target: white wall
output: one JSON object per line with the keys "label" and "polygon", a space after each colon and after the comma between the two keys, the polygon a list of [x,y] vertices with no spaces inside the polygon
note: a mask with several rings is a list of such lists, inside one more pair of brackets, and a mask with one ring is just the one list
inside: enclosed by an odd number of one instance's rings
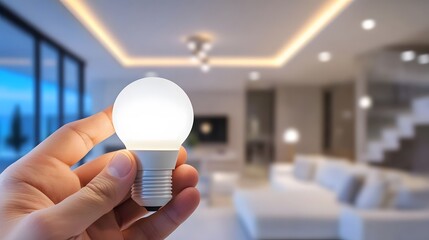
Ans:
{"label": "white wall", "polygon": [[283,141],[283,133],[286,128],[293,127],[297,129],[300,133],[301,138],[296,147],[296,152],[301,153],[322,153],[322,90],[320,87],[306,86],[285,86],[276,89],[275,106],[275,140],[276,144],[275,159],[279,162],[286,161],[287,157],[287,149],[288,149]]}

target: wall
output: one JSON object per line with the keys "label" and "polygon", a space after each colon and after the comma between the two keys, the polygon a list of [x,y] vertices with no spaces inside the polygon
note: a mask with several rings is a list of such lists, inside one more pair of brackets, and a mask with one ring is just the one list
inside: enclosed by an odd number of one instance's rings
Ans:
{"label": "wall", "polygon": [[232,150],[237,157],[237,160],[244,162],[245,130],[245,96],[244,91],[196,91],[198,92],[187,91],[188,95],[190,98],[194,108],[195,115],[226,115],[228,118],[228,142],[226,146],[218,145],[209,145],[201,146],[208,151],[216,151],[219,149]]}
{"label": "wall", "polygon": [[292,127],[297,128],[302,138],[296,147],[296,152],[303,153],[322,153],[322,90],[320,87],[306,86],[290,86],[288,87],[281,87],[276,89],[275,104],[275,114],[276,112],[275,123],[276,144],[275,157],[276,161],[284,161],[287,159],[288,149],[283,141],[283,133],[286,128]]}
{"label": "wall", "polygon": [[355,122],[355,97],[354,82],[336,84],[324,89],[331,94],[331,111],[329,133],[330,138],[328,148],[324,150],[326,154],[351,159],[355,159],[355,128],[354,130]]}

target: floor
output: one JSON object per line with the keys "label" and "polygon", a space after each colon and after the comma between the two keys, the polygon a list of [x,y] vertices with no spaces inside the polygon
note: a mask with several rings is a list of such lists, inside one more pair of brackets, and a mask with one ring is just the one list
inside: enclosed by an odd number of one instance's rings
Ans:
{"label": "floor", "polygon": [[180,240],[184,239],[191,240],[245,240],[249,239],[238,219],[232,206],[228,206],[210,207],[203,199],[203,201],[191,217],[166,239],[173,240]]}
{"label": "floor", "polygon": [[[194,240],[198,240],[202,239],[207,240],[245,240],[250,239],[240,222],[235,212],[231,195],[211,193],[207,189],[207,179],[203,177],[200,177],[200,181],[197,187],[202,194],[202,199],[200,205],[191,217],[166,239],[175,240],[183,239]],[[251,188],[260,187],[267,184],[267,169],[263,167],[250,165],[246,167],[242,173],[237,187],[242,188]]]}

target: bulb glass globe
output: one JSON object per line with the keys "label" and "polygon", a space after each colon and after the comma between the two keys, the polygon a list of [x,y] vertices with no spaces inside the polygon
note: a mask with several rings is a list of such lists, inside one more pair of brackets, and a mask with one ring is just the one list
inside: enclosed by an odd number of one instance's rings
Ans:
{"label": "bulb glass globe", "polygon": [[113,124],[117,134],[128,150],[132,150],[138,159],[137,163],[138,171],[132,191],[132,198],[139,204],[148,208],[158,209],[166,204],[171,198],[171,173],[175,166],[178,153],[181,145],[190,133],[193,123],[193,110],[191,102],[185,92],[176,84],[166,79],[155,77],[147,77],[133,82],[124,88],[119,94],[114,103],[112,115]]}

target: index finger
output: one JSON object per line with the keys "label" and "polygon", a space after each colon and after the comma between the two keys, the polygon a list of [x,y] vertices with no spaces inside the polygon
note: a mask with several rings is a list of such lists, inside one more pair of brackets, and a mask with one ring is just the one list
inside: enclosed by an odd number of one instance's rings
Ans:
{"label": "index finger", "polygon": [[[40,161],[47,161],[50,159],[56,159],[70,166],[73,165],[81,159],[96,145],[110,136],[115,132],[112,123],[111,117],[112,111],[112,106],[103,111],[84,119],[69,123],[60,128],[29,153],[29,160],[33,159],[37,159]],[[37,157],[30,157],[33,156],[42,156],[41,158]]]}

